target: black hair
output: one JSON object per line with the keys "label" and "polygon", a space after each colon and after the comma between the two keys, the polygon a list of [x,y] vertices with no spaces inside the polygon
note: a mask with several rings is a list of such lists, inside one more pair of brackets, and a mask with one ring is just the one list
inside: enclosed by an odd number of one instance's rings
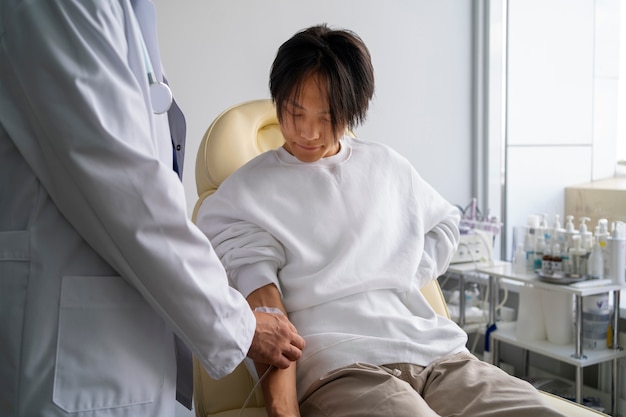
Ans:
{"label": "black hair", "polygon": [[326,83],[332,129],[336,134],[345,127],[352,129],[365,120],[370,101],[374,93],[374,73],[369,51],[359,36],[349,30],[341,29],[332,29],[323,24],[300,31],[280,46],[271,68],[269,84],[271,96],[276,106],[278,116],[280,121],[283,114],[283,104],[298,97],[303,81],[309,77],[317,76]]}

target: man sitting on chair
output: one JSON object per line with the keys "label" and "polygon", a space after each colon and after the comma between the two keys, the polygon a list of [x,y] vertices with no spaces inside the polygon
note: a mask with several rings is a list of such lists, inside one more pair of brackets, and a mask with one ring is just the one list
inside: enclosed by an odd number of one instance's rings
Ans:
{"label": "man sitting on chair", "polygon": [[[459,241],[459,211],[425,182],[407,160],[383,144],[350,138],[343,133],[363,121],[375,88],[370,53],[359,37],[350,31],[316,26],[297,33],[280,47],[271,70],[270,89],[285,142],[281,148],[259,155],[227,178],[214,195],[206,199],[198,212],[197,223],[208,236],[226,268],[232,285],[244,294],[252,308],[273,307],[285,312],[307,342],[301,359],[286,370],[271,369],[261,383],[269,416],[531,416],[561,416],[549,408],[531,385],[470,354],[466,348],[467,335],[454,322],[435,313],[419,290],[445,271]],[[258,375],[263,375],[268,367],[257,363]]]}

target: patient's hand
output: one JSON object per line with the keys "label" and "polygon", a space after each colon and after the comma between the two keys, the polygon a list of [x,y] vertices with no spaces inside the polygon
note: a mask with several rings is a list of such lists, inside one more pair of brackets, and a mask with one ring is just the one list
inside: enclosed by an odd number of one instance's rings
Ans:
{"label": "patient's hand", "polygon": [[254,312],[257,322],[255,333],[249,350],[247,356],[256,362],[270,364],[282,369],[288,368],[291,362],[300,358],[303,349],[305,345],[304,339],[298,334],[296,329],[286,316],[277,314],[258,312]]}

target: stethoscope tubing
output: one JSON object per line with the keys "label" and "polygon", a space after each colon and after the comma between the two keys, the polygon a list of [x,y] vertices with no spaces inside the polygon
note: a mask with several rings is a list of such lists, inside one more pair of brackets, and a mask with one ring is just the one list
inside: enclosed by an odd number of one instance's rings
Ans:
{"label": "stethoscope tubing", "polygon": [[150,56],[147,49],[143,36],[139,30],[140,37],[140,41],[142,48],[144,65],[149,84],[149,91],[152,109],[155,114],[162,114],[167,112],[171,107],[173,100],[173,95],[168,85],[156,79],[155,73]]}

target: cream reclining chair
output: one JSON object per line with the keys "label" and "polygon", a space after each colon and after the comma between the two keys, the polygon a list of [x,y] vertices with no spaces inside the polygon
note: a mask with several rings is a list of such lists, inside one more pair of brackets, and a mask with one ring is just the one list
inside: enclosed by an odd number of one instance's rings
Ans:
{"label": "cream reclining chair", "polygon": [[[212,194],[231,173],[251,159],[263,152],[281,146],[284,141],[279,128],[274,106],[270,100],[256,100],[231,107],[218,116],[208,129],[202,141],[197,155],[196,168],[196,180],[199,199],[193,211],[194,222],[199,207],[203,200]],[[195,413],[197,417],[237,417],[246,399],[254,386],[252,378],[243,363],[233,373],[217,381],[209,377],[198,360],[194,358],[194,395]],[[545,394],[548,401],[567,416],[595,416],[606,415],[550,394]],[[437,280],[422,290],[431,305],[438,314],[450,317]],[[257,387],[241,417],[267,417],[260,388]]]}

